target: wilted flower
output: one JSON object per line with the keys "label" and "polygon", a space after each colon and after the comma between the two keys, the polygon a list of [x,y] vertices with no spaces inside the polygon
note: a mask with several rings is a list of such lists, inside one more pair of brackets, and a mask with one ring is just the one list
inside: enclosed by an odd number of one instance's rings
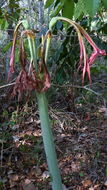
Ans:
{"label": "wilted flower", "polygon": [[[38,65],[38,70],[34,69],[33,63],[32,61],[30,62],[26,59],[25,48],[24,49],[23,35],[27,35],[27,37],[29,36],[32,41],[35,40],[35,35],[32,31],[28,30],[26,30],[22,32],[20,40],[20,47],[19,59],[21,66],[21,70],[16,80],[16,83],[13,89],[12,97],[13,95],[14,97],[17,93],[18,95],[18,99],[20,100],[22,96],[22,94],[26,91],[30,91],[35,90],[38,92],[43,92],[47,90],[50,86],[50,76],[47,69],[45,62],[45,53],[44,44],[42,44],[41,49],[41,56]],[[15,52],[17,35],[17,31],[15,31],[14,35],[13,44],[10,61],[10,69],[8,77],[10,79],[11,74],[14,73],[14,66]],[[46,36],[45,39],[46,41]],[[44,42],[45,44],[45,41]]]}

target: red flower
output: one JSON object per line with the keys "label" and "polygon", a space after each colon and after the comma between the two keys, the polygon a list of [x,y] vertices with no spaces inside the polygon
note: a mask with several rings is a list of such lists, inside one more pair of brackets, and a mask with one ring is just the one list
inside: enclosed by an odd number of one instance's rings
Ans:
{"label": "red flower", "polygon": [[[95,60],[99,55],[105,55],[103,56],[107,55],[105,50],[102,50],[97,47],[97,45],[96,45],[88,34],[80,25],[76,24],[77,27],[78,25],[78,28],[81,33],[78,34],[78,36],[80,47],[80,61],[79,70],[81,67],[83,72],[82,75],[82,83],[84,83],[84,79],[86,72],[88,75],[88,77],[91,84],[90,66],[91,67]],[[82,36],[82,35],[86,38],[89,43],[93,48],[93,51],[90,57],[88,59],[87,53],[86,55],[86,50]],[[83,67],[82,65],[83,63]]]}

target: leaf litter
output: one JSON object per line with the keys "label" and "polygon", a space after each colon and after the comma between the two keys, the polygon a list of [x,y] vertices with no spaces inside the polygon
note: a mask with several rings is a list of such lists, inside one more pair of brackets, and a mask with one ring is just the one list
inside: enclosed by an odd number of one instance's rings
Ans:
{"label": "leaf litter", "polygon": [[[51,120],[58,159],[58,162],[62,177],[63,181],[64,188],[70,190],[107,190],[107,118],[105,112],[104,106],[95,105],[93,110],[93,105],[87,106],[87,104],[83,105],[80,111],[75,104],[75,112],[69,112],[65,109],[61,109],[61,104],[58,105],[54,106],[49,105],[50,111],[50,116]],[[49,190],[51,189],[50,182],[51,182],[48,171],[42,139],[39,116],[36,106],[28,102],[24,105],[19,105],[16,113],[8,117],[8,122],[1,119],[0,136],[0,189],[7,190]],[[5,119],[4,114],[3,117]]]}

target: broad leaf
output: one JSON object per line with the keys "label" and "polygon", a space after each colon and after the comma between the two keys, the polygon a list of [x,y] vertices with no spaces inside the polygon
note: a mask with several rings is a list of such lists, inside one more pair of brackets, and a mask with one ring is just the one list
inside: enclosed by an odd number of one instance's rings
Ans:
{"label": "broad leaf", "polygon": [[74,15],[75,19],[78,19],[82,14],[84,10],[84,4],[83,0],[79,0],[75,7],[74,11]]}
{"label": "broad leaf", "polygon": [[63,14],[63,16],[71,19],[73,15],[74,11],[74,1],[72,0],[68,0],[66,1],[65,2],[63,8],[62,16]]}
{"label": "broad leaf", "polygon": [[66,1],[67,0],[60,0],[60,2],[64,4]]}
{"label": "broad leaf", "polygon": [[107,11],[107,0],[102,0],[102,2],[104,6],[104,7]]}
{"label": "broad leaf", "polygon": [[93,17],[97,12],[99,8],[101,0],[83,0],[84,4],[84,9],[89,15],[89,16]]}
{"label": "broad leaf", "polygon": [[47,8],[52,5],[50,4],[53,4],[54,0],[47,0],[45,4],[45,8]]}

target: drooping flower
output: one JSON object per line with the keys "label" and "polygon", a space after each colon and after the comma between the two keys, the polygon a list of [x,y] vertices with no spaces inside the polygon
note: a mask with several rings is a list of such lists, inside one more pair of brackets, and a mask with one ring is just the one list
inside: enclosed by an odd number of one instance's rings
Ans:
{"label": "drooping flower", "polygon": [[[33,40],[35,40],[34,34],[32,31],[28,30],[22,32],[20,40],[19,55],[19,59],[21,67],[21,70],[18,76],[17,77],[15,85],[13,89],[12,97],[13,95],[14,97],[17,93],[18,95],[18,99],[20,100],[22,96],[22,95],[25,91],[32,92],[30,91],[35,90],[38,92],[43,92],[47,90],[50,86],[50,76],[45,63],[45,49],[44,45],[47,38],[45,36],[45,40],[41,47],[41,57],[40,57],[37,70],[35,69],[32,60],[30,63],[27,59],[27,57],[26,55],[24,46],[23,35],[29,36],[31,40],[35,43]],[[10,74],[14,72],[14,66],[15,52],[16,44],[17,34],[15,33],[13,41],[13,45],[11,54],[10,65],[9,78],[10,76]]]}
{"label": "drooping flower", "polygon": [[80,49],[80,57],[79,70],[81,67],[83,72],[82,75],[82,82],[84,85],[84,80],[86,72],[88,75],[88,77],[91,84],[91,79],[90,68],[93,64],[95,60],[98,56],[102,55],[106,56],[107,54],[105,50],[103,50],[99,49],[92,39],[88,34],[80,25],[76,23],[76,25],[81,33],[82,36],[85,37],[85,38],[93,48],[93,51],[90,57],[88,57],[88,55],[86,53],[84,42],[82,37],[77,38],[79,39]]}
{"label": "drooping flower", "polygon": [[[102,55],[107,55],[105,51],[106,50],[103,50],[99,49],[95,43],[93,41],[86,31],[77,23],[67,18],[63,17],[53,17],[50,22],[49,24],[49,28],[51,31],[54,25],[55,25],[58,20],[63,20],[61,21],[67,22],[72,26],[74,27],[77,33],[80,47],[80,60],[78,70],[82,69],[82,83],[84,83],[84,78],[87,73],[88,75],[88,77],[91,84],[91,81],[90,68],[93,63],[97,57],[97,56]],[[93,48],[93,51],[90,57],[90,59],[86,53],[86,50],[84,42],[83,37],[86,38],[86,39]]]}

